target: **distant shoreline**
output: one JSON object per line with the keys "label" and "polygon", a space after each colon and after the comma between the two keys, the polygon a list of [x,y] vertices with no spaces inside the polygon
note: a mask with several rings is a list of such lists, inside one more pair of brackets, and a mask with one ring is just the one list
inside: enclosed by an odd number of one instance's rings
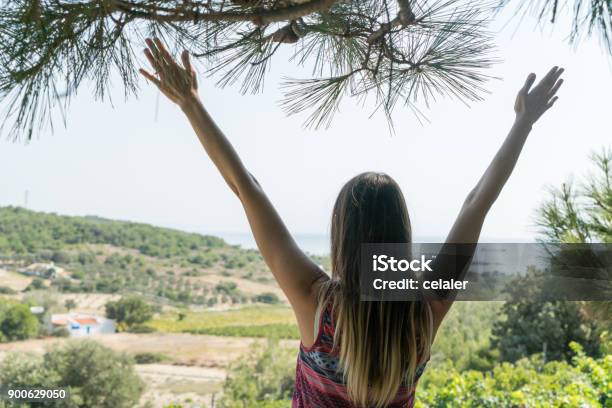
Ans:
{"label": "distant shoreline", "polygon": [[[329,235],[325,234],[306,233],[304,234],[295,234],[294,238],[301,249],[313,255],[329,255],[330,249]],[[235,245],[239,245],[243,248],[248,249],[257,249],[255,241],[251,233],[241,232],[216,232],[198,232],[202,234],[211,235],[224,239],[228,244]],[[534,242],[533,240],[512,238],[485,238],[480,239],[480,242],[499,243],[523,243]],[[444,242],[444,237],[429,236],[417,237],[414,238],[414,242],[431,243]]]}
{"label": "distant shoreline", "polygon": [[[328,255],[330,251],[330,247],[329,236],[326,234],[295,234],[294,238],[301,249],[313,255]],[[252,234],[251,233],[231,232],[202,232],[203,234],[212,235],[221,238],[231,245],[239,245],[243,248],[248,249],[257,249],[256,243]]]}

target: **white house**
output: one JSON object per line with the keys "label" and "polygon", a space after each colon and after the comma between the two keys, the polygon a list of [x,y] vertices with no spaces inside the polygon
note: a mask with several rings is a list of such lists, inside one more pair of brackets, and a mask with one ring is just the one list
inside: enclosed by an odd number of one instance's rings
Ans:
{"label": "white house", "polygon": [[72,337],[81,337],[96,334],[111,334],[116,332],[116,325],[114,320],[95,315],[71,313],[73,314],[56,314],[51,316],[50,324],[52,330],[62,327],[67,329]]}
{"label": "white house", "polygon": [[45,309],[43,306],[31,306],[30,308],[30,312],[33,314],[37,315],[41,315],[44,313]]}

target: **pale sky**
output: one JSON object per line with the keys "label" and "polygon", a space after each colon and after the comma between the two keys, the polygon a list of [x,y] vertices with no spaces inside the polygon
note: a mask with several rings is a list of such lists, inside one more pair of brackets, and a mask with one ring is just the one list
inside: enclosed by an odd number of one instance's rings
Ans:
{"label": "pale sky", "polygon": [[[395,113],[396,134],[391,136],[382,114],[369,118],[369,111],[346,99],[330,130],[303,130],[303,117],[286,117],[277,103],[281,95],[276,85],[286,73],[308,75],[277,57],[263,94],[242,96],[237,88],[215,89],[213,80],[200,77],[201,95],[205,105],[237,149],[250,171],[257,177],[293,233],[327,233],[333,202],[342,184],[357,173],[370,170],[387,172],[398,181],[406,197],[416,236],[445,236],[464,198],[480,177],[512,125],[514,96],[530,71],[542,76],[553,64],[566,68],[559,103],[536,124],[515,171],[484,225],[483,239],[531,240],[535,235],[534,210],[545,197],[546,186],[562,184],[572,173],[579,175],[588,168],[587,154],[611,142],[609,98],[612,90],[610,58],[604,55],[594,38],[573,49],[565,42],[566,24],[541,32],[529,18],[515,31],[515,23],[503,28],[504,16],[495,22],[497,56],[504,61],[489,71],[503,80],[489,82],[490,96],[469,108],[450,98],[434,104],[426,113],[431,122],[422,126],[408,109],[398,108]],[[113,103],[94,101],[90,89],[82,88],[70,107],[66,129],[57,122],[55,133],[45,132],[28,144],[0,140],[0,205],[23,205],[25,190],[29,191],[29,209],[72,215],[93,215],[148,223],[199,232],[248,232],[248,225],[239,204],[205,154],[182,113],[143,81],[140,96],[123,102],[122,90],[117,84]]]}

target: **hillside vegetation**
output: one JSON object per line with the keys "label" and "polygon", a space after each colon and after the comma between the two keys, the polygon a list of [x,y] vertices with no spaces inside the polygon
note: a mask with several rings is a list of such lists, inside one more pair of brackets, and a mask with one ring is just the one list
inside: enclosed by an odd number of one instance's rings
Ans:
{"label": "hillside vegetation", "polygon": [[[15,207],[1,207],[0,212],[0,267],[13,273],[34,263],[52,264],[58,273],[44,272],[40,279],[35,279],[27,290],[42,289],[51,286],[64,293],[138,293],[161,302],[213,306],[219,304],[276,303],[282,300],[282,294],[271,277],[258,251],[230,245],[218,237],[185,232],[138,223],[110,220],[97,217],[73,217],[37,212]],[[324,259],[316,259],[320,263],[325,263]],[[9,293],[13,288],[3,289]]]}

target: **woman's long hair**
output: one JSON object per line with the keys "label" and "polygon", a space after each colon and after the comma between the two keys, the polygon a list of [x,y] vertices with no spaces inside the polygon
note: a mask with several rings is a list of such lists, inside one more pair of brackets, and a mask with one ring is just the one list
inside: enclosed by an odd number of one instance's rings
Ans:
{"label": "woman's long hair", "polygon": [[334,341],[343,371],[349,398],[357,405],[363,407],[383,407],[392,402],[403,384],[412,385],[420,359],[428,356],[432,333],[431,310],[425,302],[401,301],[361,301],[359,268],[361,243],[411,243],[411,226],[403,195],[397,183],[386,174],[374,173],[363,173],[350,180],[341,190],[334,207],[331,226],[331,254],[332,278],[321,292],[320,305],[332,299],[336,326]]}

